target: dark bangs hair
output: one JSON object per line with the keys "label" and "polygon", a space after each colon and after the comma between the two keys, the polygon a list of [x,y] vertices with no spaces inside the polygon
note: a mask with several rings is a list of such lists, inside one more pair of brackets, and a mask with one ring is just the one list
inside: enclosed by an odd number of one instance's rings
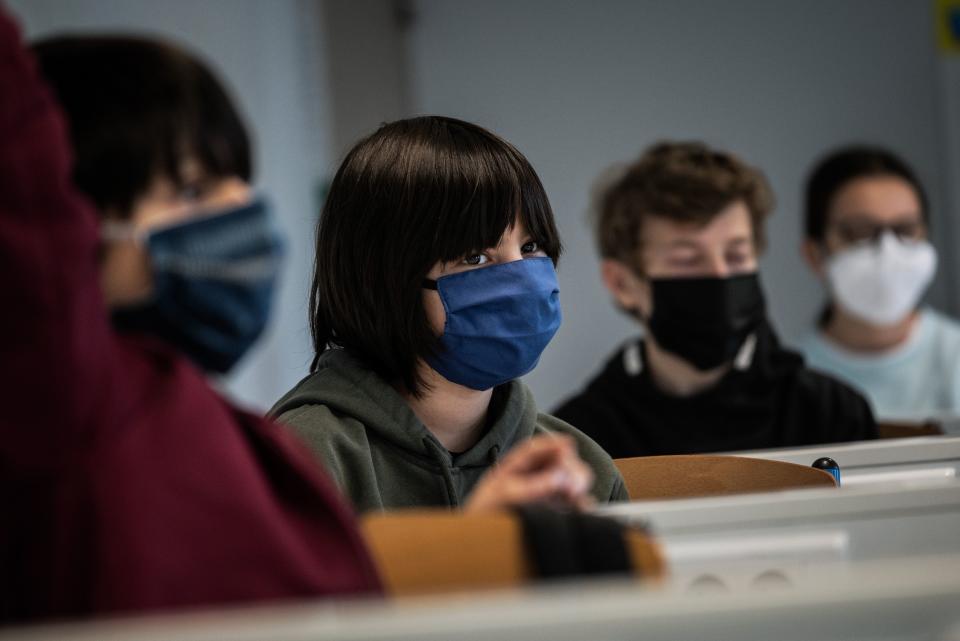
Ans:
{"label": "dark bangs hair", "polygon": [[832,151],[818,161],[808,178],[806,185],[804,208],[804,233],[809,240],[824,241],[829,221],[829,212],[834,198],[845,186],[856,179],[868,177],[896,177],[904,180],[912,187],[920,202],[924,221],[929,227],[929,210],[927,197],[924,189],[912,170],[901,158],[886,149],[869,146],[849,146]]}
{"label": "dark bangs hair", "polygon": [[201,61],[174,46],[146,38],[107,35],[103,36],[62,36],[41,40],[32,46],[42,73],[65,112],[75,157],[74,180],[99,208],[125,218],[158,175],[168,177],[178,189],[186,186],[180,169],[185,158],[195,158],[208,178],[238,177],[249,182],[251,175],[251,154],[248,133],[222,85]]}
{"label": "dark bangs hair", "polygon": [[423,279],[435,263],[452,261],[497,245],[505,231],[520,220],[531,237],[556,264],[562,249],[552,211],[542,184],[526,158],[510,144],[481,127],[452,118],[429,116],[391,122],[358,143],[347,155],[334,178],[318,224],[315,270],[310,299],[310,324],[316,355],[311,370],[316,371],[320,354],[333,347],[347,348],[386,380],[401,383],[411,394],[420,395],[426,390],[416,368],[419,360],[441,348],[429,325],[423,305]]}

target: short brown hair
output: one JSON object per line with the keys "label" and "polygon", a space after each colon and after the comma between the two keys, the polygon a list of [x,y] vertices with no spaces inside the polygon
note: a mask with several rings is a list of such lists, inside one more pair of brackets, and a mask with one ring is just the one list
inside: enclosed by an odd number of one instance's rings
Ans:
{"label": "short brown hair", "polygon": [[596,211],[596,236],[601,256],[631,264],[635,263],[641,239],[642,224],[645,218],[654,216],[682,223],[706,225],[722,210],[736,201],[743,201],[750,212],[755,246],[759,252],[765,245],[765,220],[774,206],[772,194],[764,175],[731,154],[711,148],[700,142],[662,142],[651,147],[614,182],[598,195]]}

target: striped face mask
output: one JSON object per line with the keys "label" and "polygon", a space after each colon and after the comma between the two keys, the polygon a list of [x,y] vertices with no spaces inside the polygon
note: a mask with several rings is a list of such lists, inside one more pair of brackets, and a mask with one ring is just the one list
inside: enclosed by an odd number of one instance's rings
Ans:
{"label": "striped face mask", "polygon": [[[284,245],[265,201],[259,198],[246,205],[153,230],[133,238],[143,244],[149,256],[153,279],[153,298],[146,304],[114,310],[113,321],[118,330],[156,335],[180,350],[205,371],[224,373],[236,363],[257,339],[266,326],[284,255]],[[133,235],[132,230],[113,225],[103,233],[106,238]]]}

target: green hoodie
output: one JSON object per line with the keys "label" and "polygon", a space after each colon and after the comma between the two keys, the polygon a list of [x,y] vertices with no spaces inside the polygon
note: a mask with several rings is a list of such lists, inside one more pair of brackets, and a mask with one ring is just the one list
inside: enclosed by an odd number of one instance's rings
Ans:
{"label": "green hoodie", "polygon": [[624,482],[609,456],[594,441],[576,429],[554,417],[538,413],[530,390],[517,380],[496,388],[491,406],[490,428],[469,451],[451,454],[422,423],[397,391],[346,351],[338,349],[323,353],[316,371],[304,379],[274,405],[271,414],[294,429],[303,438],[359,512],[417,506],[461,506],[480,477],[511,447],[535,434],[566,433],[575,438],[581,458],[592,468],[596,477],[592,492],[599,502],[628,500]]}

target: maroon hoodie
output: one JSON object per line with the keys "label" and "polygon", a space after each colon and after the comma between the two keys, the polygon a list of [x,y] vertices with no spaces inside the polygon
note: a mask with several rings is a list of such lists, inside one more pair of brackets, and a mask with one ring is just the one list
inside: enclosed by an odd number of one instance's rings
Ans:
{"label": "maroon hoodie", "polygon": [[123,339],[113,333],[99,285],[96,216],[70,183],[70,159],[64,122],[9,17],[0,12],[0,352],[0,605],[0,622],[122,611],[153,610],[246,601],[378,591],[379,584],[350,512],[311,457],[277,425],[231,407],[184,358],[147,339]]}

